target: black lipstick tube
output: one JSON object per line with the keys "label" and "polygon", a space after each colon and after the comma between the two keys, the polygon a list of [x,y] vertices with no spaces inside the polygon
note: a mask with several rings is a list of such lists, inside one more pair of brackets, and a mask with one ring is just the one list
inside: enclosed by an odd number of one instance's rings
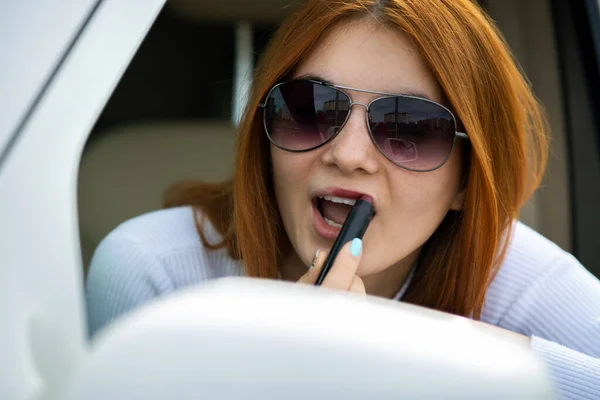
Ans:
{"label": "black lipstick tube", "polygon": [[332,266],[339,252],[344,245],[355,238],[362,239],[373,216],[374,212],[374,207],[369,201],[358,199],[349,213],[326,259],[322,269],[316,281],[315,286],[320,286],[324,280]]}

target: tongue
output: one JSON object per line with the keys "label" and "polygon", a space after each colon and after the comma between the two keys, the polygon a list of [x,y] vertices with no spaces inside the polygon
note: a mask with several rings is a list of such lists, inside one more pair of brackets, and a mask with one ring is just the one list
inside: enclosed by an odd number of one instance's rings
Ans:
{"label": "tongue", "polygon": [[338,224],[342,225],[346,219],[352,207],[346,204],[334,203],[326,200],[322,200],[321,209],[322,215],[326,218]]}

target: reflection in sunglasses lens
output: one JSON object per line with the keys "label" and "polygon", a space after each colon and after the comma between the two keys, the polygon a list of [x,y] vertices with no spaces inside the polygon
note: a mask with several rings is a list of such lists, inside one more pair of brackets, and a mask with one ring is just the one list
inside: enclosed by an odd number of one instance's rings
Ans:
{"label": "reflection in sunglasses lens", "polygon": [[[455,122],[449,111],[435,103],[419,98],[397,96],[377,99],[370,106],[368,114],[368,124],[375,143],[383,154],[390,160],[398,165],[414,170],[429,170],[437,168],[446,160],[452,149],[455,132]],[[316,148],[337,134],[343,126],[350,112],[351,100],[344,92],[328,86],[308,81],[292,81],[278,86],[272,91],[265,104],[264,117],[267,133],[274,144],[284,149],[294,151],[304,151]]]}

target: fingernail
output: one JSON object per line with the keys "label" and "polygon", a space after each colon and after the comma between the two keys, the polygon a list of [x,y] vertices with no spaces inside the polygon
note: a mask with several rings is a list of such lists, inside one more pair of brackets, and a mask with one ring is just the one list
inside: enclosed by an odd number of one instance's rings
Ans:
{"label": "fingernail", "polygon": [[356,239],[353,239],[350,246],[350,250],[351,254],[355,257],[357,257],[361,254],[362,248],[362,240],[358,238],[354,238]]}
{"label": "fingernail", "polygon": [[310,269],[314,268],[315,265],[319,254],[320,250],[319,248],[316,252],[310,265],[309,268]]}

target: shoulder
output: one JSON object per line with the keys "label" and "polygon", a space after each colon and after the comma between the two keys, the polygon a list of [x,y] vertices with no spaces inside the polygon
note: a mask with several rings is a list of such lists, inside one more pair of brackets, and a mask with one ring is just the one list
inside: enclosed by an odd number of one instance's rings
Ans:
{"label": "shoulder", "polygon": [[[197,231],[193,207],[180,207],[147,213],[131,219],[119,225],[103,239],[93,255],[86,282],[86,295],[89,323],[91,332],[127,311],[181,288],[211,279],[225,276],[242,275],[242,269],[239,263],[228,256],[226,249],[206,250]],[[207,220],[203,220],[202,229],[209,243],[215,243],[222,239]]]}
{"label": "shoulder", "polygon": [[553,266],[566,263],[574,264],[578,263],[574,256],[561,248],[553,242],[520,221],[515,221],[510,242],[507,251],[505,258],[501,266],[501,271],[505,274],[512,273],[518,273],[525,277],[534,278],[546,272]]}
{"label": "shoulder", "polygon": [[[118,256],[120,260],[121,268],[131,268],[137,263],[131,262],[127,265],[123,265],[123,260],[131,259],[127,255],[134,256],[148,260],[153,260],[152,264],[160,268],[160,272],[147,269],[139,273],[151,273],[163,275],[168,279],[173,288],[198,281],[203,279],[236,274],[240,265],[229,257],[225,249],[208,250],[204,247],[197,229],[195,215],[196,211],[192,207],[186,206],[154,211],[138,216],[122,223],[106,236],[96,250],[92,259],[90,270],[97,266],[99,262],[106,258],[113,259]],[[201,219],[203,231],[207,240],[211,243],[217,243],[221,240],[221,236],[213,227],[207,219]]]}
{"label": "shoulder", "polygon": [[492,323],[497,323],[512,305],[525,293],[544,280],[551,278],[557,274],[571,269],[586,270],[575,257],[533,229],[516,220],[513,229],[511,239],[504,258],[496,275],[488,288],[482,319]]}
{"label": "shoulder", "polygon": [[506,257],[497,275],[489,287],[481,317],[482,321],[528,336],[536,336],[559,344],[592,357],[600,357],[600,343],[597,339],[600,334],[600,281],[573,256],[523,224],[517,224]]}
{"label": "shoulder", "polygon": [[[199,238],[194,219],[194,208],[186,206],[154,211],[133,218],[122,223],[109,233],[105,240],[110,240],[114,238],[122,239],[141,244],[146,245],[157,253],[168,253],[176,249],[184,247],[193,247],[197,246],[199,242]],[[211,225],[207,223],[204,229],[213,238],[218,240],[218,234],[213,230]]]}

